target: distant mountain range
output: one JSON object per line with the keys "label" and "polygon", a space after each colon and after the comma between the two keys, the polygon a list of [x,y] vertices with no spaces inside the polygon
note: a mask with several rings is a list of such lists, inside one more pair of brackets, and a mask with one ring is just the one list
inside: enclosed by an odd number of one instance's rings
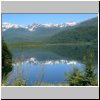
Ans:
{"label": "distant mountain range", "polygon": [[19,25],[7,23],[3,23],[2,26],[2,35],[4,39],[7,43],[12,43],[13,40],[13,43],[26,42],[34,42],[43,40],[48,37],[50,37],[54,35],[63,30],[67,29],[67,27],[73,26],[77,24],[76,22],[65,22],[67,23],[59,24],[34,24],[26,26]]}
{"label": "distant mountain range", "polygon": [[16,29],[17,29],[21,28],[26,29],[29,31],[34,31],[39,28],[51,28],[55,27],[56,28],[60,28],[69,26],[73,26],[77,24],[76,22],[70,21],[71,22],[67,22],[62,24],[52,24],[54,23],[46,24],[37,24],[35,23],[31,25],[24,26],[10,23],[3,23],[2,26],[2,31],[7,31],[9,29],[13,29],[11,28]]}
{"label": "distant mountain range", "polygon": [[96,17],[97,18],[90,19],[79,24],[74,26],[69,29],[62,31],[61,31],[57,34],[56,34],[47,40],[46,39],[46,43],[48,40],[48,43],[76,43],[77,42],[78,43],[83,42],[81,43],[86,42],[91,42],[95,43],[93,42],[97,43],[98,37],[98,18]]}
{"label": "distant mountain range", "polygon": [[[7,43],[12,43],[13,42],[13,43],[21,43],[21,42],[36,42],[36,41],[44,41],[44,40],[48,40],[48,41],[54,41],[54,42],[57,42],[58,41],[61,42],[61,40],[63,40],[63,37],[66,38],[64,39],[65,40],[67,39],[68,40],[68,37],[70,37],[71,38],[71,36],[70,36],[72,34],[74,38],[74,33],[75,35],[79,35],[77,32],[78,30],[77,29],[79,29],[80,31],[79,32],[81,32],[82,34],[80,34],[80,35],[83,35],[84,34],[85,36],[86,30],[90,30],[92,32],[92,29],[95,29],[93,27],[97,27],[98,26],[98,18],[96,17],[96,18],[93,18],[79,23],[76,23],[76,22],[67,22],[62,24],[37,24],[36,23],[31,25],[28,25],[28,26],[16,25],[16,24],[11,24],[11,23],[4,23],[2,24],[2,36],[3,36],[3,38]],[[73,31],[74,28],[76,31],[75,33]],[[82,28],[82,31],[80,30],[80,27]],[[86,28],[86,27],[90,27],[89,29]],[[72,33],[70,34],[70,32],[73,32],[73,34]],[[85,28],[82,28],[82,27],[85,27]],[[84,33],[84,30],[85,30],[85,33]],[[70,32],[68,32],[70,30]],[[65,33],[67,33],[67,35]],[[60,38],[62,38],[62,39],[60,39]],[[56,41],[54,41],[55,39]],[[59,38],[59,37],[61,37]],[[59,40],[60,39],[60,41]],[[91,27],[90,27],[91,26]],[[72,30],[72,31],[71,30]],[[88,34],[88,33],[87,33]],[[90,34],[90,33],[89,33]],[[92,33],[91,33],[92,34]],[[77,37],[78,38],[78,37]],[[68,42],[68,41],[67,42]]]}

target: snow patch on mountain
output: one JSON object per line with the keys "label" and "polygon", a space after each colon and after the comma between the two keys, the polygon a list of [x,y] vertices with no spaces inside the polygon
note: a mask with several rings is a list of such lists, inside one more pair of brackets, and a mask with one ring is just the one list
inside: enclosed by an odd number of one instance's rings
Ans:
{"label": "snow patch on mountain", "polygon": [[15,29],[20,28],[24,28],[24,26],[15,24],[5,22],[5,23],[2,24],[2,31],[6,31],[8,29],[13,28],[17,28]]}
{"label": "snow patch on mountain", "polygon": [[66,25],[69,26],[75,26],[77,23],[73,21],[69,21],[71,22],[66,22]]}
{"label": "snow patch on mountain", "polygon": [[24,26],[10,23],[4,22],[6,23],[2,23],[2,31],[6,31],[8,29],[13,28],[17,29],[18,28],[22,28],[26,29],[30,31],[36,31],[34,30],[41,27],[44,28],[51,28],[56,27],[61,28],[69,26],[73,26],[77,24],[76,22],[72,21],[71,22],[67,22],[62,24],[55,24],[51,23],[45,24],[37,24],[35,23],[31,25]]}

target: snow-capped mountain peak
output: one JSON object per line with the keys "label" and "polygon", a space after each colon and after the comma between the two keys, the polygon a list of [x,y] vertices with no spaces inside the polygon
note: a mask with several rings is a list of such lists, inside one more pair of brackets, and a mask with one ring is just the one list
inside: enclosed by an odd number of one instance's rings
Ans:
{"label": "snow-capped mountain peak", "polygon": [[69,26],[75,26],[77,23],[74,21],[69,21],[71,22],[66,22],[66,25]]}
{"label": "snow-capped mountain peak", "polygon": [[13,28],[19,28],[24,26],[20,25],[9,23],[6,22],[2,24],[2,30],[5,31],[8,29]]}
{"label": "snow-capped mountain peak", "polygon": [[45,28],[46,27],[59,27],[60,24],[56,24],[50,23],[48,24],[43,24]]}
{"label": "snow-capped mountain peak", "polygon": [[60,28],[69,26],[73,26],[77,24],[76,22],[72,21],[70,22],[68,22],[60,24],[49,23],[47,24],[38,24],[34,23],[30,25],[24,26],[10,23],[4,22],[6,23],[2,23],[2,31],[6,31],[7,29],[14,28],[22,28],[26,29],[30,31],[35,31],[35,29],[40,27],[47,28],[51,28],[56,27]]}
{"label": "snow-capped mountain peak", "polygon": [[3,29],[4,27],[8,29],[14,27],[14,28],[18,28],[18,25],[9,23],[6,23],[6,22],[2,24]]}

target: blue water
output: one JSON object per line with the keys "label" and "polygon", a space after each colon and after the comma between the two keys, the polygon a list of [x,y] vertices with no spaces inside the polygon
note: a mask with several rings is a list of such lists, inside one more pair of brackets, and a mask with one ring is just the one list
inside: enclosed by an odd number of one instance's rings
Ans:
{"label": "blue water", "polygon": [[[77,68],[82,69],[85,65],[81,63],[75,61],[63,62],[57,61],[59,62],[55,61],[50,61],[54,63],[49,63],[51,64],[44,62],[39,62],[39,60],[37,64],[36,64],[32,62],[27,62],[23,61],[25,62],[20,62],[13,65],[13,69],[9,77],[9,83],[12,84],[17,77],[21,77],[24,80],[26,80],[26,85],[30,86],[33,85],[31,86],[35,85],[36,82],[51,83],[49,84],[64,83],[65,81],[65,73],[67,73],[67,74],[71,72],[74,69],[72,68]],[[50,62],[49,60],[48,62]]]}
{"label": "blue water", "polygon": [[97,66],[98,57],[97,50],[97,46],[49,46],[51,47],[47,46],[49,47],[35,48],[30,47],[18,48],[19,47],[11,48],[11,49],[13,57],[13,69],[10,74],[8,78],[9,80],[9,84],[12,84],[16,79],[20,77],[22,79],[26,81],[26,85],[28,86],[32,86],[39,82],[40,83],[51,83],[49,84],[64,83],[65,81],[65,72],[67,75],[75,68],[79,68],[77,69],[81,70],[83,69],[85,65],[83,63],[83,58],[87,51],[87,50],[92,49],[94,50],[94,55],[95,53],[94,60],[95,58],[94,64],[97,68],[98,64]]}

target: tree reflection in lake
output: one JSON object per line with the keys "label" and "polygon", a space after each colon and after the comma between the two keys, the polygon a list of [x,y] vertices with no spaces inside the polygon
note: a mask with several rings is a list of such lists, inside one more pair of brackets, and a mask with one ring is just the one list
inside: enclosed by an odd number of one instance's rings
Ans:
{"label": "tree reflection in lake", "polygon": [[98,59],[97,55],[98,55],[97,49],[97,45],[85,46],[87,45],[77,46],[66,46],[62,45],[64,46],[47,46],[36,48],[29,47],[19,48],[11,48],[11,50],[13,54],[13,70],[9,77],[9,83],[12,84],[15,79],[13,78],[16,76],[15,72],[17,71],[16,66],[18,64],[19,64],[18,60],[20,61],[20,65],[22,68],[22,77],[25,81],[26,79],[26,85],[30,85],[28,86],[35,85],[40,85],[42,82],[52,84],[58,84],[63,83],[65,79],[64,74],[66,72],[68,73],[72,71],[74,67],[77,68],[79,68],[81,70],[83,69],[85,65],[83,63],[83,57],[87,49],[89,49],[89,48],[94,50],[94,57],[95,61],[94,63],[95,67],[97,67],[97,63]]}

